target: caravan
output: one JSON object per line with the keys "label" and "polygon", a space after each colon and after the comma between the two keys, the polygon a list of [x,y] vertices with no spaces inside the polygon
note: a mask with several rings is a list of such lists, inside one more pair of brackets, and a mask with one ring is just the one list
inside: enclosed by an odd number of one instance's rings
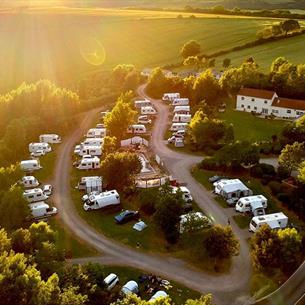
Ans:
{"label": "caravan", "polygon": [[80,156],[90,155],[93,156],[101,156],[102,154],[102,150],[101,146],[81,146],[79,150],[75,150],[78,154]]}
{"label": "caravan", "polygon": [[35,159],[37,160],[27,160],[21,161],[20,166],[21,170],[25,171],[26,172],[31,172],[35,170],[38,170],[42,168],[40,164],[39,160]]}
{"label": "caravan", "polygon": [[104,138],[86,138],[82,143],[81,141],[81,145],[86,146],[102,146],[104,142]]}
{"label": "caravan", "polygon": [[162,98],[163,101],[167,101],[171,102],[175,99],[180,98],[180,93],[165,93]]}
{"label": "caravan", "polygon": [[175,106],[174,111],[173,109],[174,114],[190,114],[190,106],[188,105],[186,106]]}
{"label": "caravan", "polygon": [[250,196],[253,194],[251,190],[247,187],[238,179],[229,179],[227,180],[221,180],[218,182],[214,184],[215,188],[215,193],[221,196],[225,199],[232,199],[236,200],[242,197],[245,197]]}
{"label": "caravan", "polygon": [[104,138],[106,135],[106,129],[104,128],[91,128],[91,130],[90,128],[85,136],[88,138]]}
{"label": "caravan", "polygon": [[175,114],[173,118],[172,122],[177,123],[181,122],[185,123],[189,123],[190,122],[192,118],[190,114]]}
{"label": "caravan", "polygon": [[48,199],[48,197],[43,191],[41,188],[33,188],[35,189],[26,190],[23,192],[23,196],[29,203],[41,201]]}
{"label": "caravan", "polygon": [[38,219],[52,216],[57,214],[57,208],[53,207],[50,208],[49,205],[42,201],[43,202],[37,202],[29,204],[29,207],[31,211],[32,216],[34,219]]}
{"label": "caravan", "polygon": [[172,101],[172,106],[185,106],[189,105],[189,99],[187,98],[177,98]]}
{"label": "caravan", "polygon": [[288,222],[288,218],[284,213],[280,212],[281,213],[268,214],[261,216],[257,216],[253,217],[250,223],[249,227],[249,231],[252,232],[256,232],[261,226],[265,224],[269,226],[272,229],[283,229],[287,227]]}
{"label": "caravan", "polygon": [[21,179],[20,184],[21,184],[26,188],[30,188],[37,187],[39,184],[38,180],[33,176],[25,176]]}
{"label": "caravan", "polygon": [[235,210],[242,213],[251,212],[254,216],[263,215],[265,214],[265,210],[267,207],[267,198],[262,195],[255,195],[257,196],[253,196],[243,197],[239,199],[235,207]]}
{"label": "caravan", "polygon": [[146,129],[145,125],[141,124],[133,124],[135,125],[130,125],[128,128],[127,133],[138,134],[145,134],[147,132]]}
{"label": "caravan", "polygon": [[96,157],[97,156],[93,157],[89,156],[89,157],[84,158],[81,160],[76,168],[80,170],[88,170],[99,169],[100,167],[100,158]]}
{"label": "caravan", "polygon": [[171,131],[175,131],[175,132],[179,130],[183,130],[185,131],[188,125],[188,123],[183,123],[179,122],[181,123],[173,123],[170,128]]}
{"label": "caravan", "polygon": [[138,100],[134,101],[134,104],[135,108],[140,109],[143,107],[147,107],[152,106],[151,100],[150,102],[148,99],[144,99],[146,100]]}
{"label": "caravan", "polygon": [[157,113],[156,109],[154,107],[150,106],[145,106],[147,107],[141,107],[141,115],[156,115]]}
{"label": "caravan", "polygon": [[50,145],[47,143],[41,142],[43,143],[30,143],[29,146],[29,151],[30,153],[34,153],[38,151],[44,151],[46,153],[51,151],[52,150]]}
{"label": "caravan", "polygon": [[117,191],[115,190],[110,190],[112,191],[107,191],[99,194],[97,195],[90,195],[88,199],[85,202],[83,206],[84,210],[87,211],[99,209],[111,206],[115,206],[120,204],[120,197]]}
{"label": "caravan", "polygon": [[87,177],[82,177],[80,182],[79,182],[77,187],[78,187],[79,190],[85,190],[87,194],[88,194],[94,191],[98,192],[102,192],[102,177],[98,176],[89,176]]}
{"label": "caravan", "polygon": [[55,144],[61,143],[61,137],[59,135],[55,134],[43,134],[39,136],[39,141],[42,142],[46,143]]}

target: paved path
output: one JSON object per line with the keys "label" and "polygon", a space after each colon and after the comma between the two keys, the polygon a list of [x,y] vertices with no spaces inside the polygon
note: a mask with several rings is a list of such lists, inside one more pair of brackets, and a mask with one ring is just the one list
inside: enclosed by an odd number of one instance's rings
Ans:
{"label": "paved path", "polygon": [[[90,126],[97,113],[100,109],[95,109],[86,113],[81,123],[75,131],[63,142],[59,148],[55,171],[54,186],[54,201],[59,210],[59,216],[67,228],[79,238],[86,242],[105,256],[77,260],[81,262],[90,261],[105,264],[130,266],[158,274],[164,277],[178,282],[202,293],[213,293],[216,305],[242,305],[247,298],[247,290],[249,279],[251,273],[246,240],[246,235],[233,224],[233,229],[241,239],[241,254],[234,259],[232,268],[228,274],[217,276],[207,274],[189,266],[184,261],[159,254],[152,254],[144,253],[109,239],[86,223],[78,214],[73,203],[70,192],[70,174],[72,167],[71,157],[75,143],[79,141]],[[225,224],[230,210],[221,208],[214,202],[210,193],[194,180],[190,174],[189,170],[200,158],[181,154],[169,150],[164,143],[163,138],[168,112],[167,107],[157,101],[153,101],[159,113],[153,132],[152,144],[155,150],[160,156],[171,173],[181,181],[187,182],[190,189],[195,199],[201,208],[214,217],[217,222]],[[143,88],[141,86],[140,93],[144,96]]]}

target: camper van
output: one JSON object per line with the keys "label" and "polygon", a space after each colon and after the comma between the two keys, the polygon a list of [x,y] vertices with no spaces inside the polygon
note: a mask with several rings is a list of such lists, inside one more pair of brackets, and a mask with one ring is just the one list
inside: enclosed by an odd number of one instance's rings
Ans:
{"label": "camper van", "polygon": [[262,225],[266,224],[272,229],[283,229],[287,227],[288,222],[288,218],[284,213],[280,212],[281,213],[268,214],[261,216],[257,216],[253,217],[250,223],[249,227],[249,231],[252,232],[256,232]]}
{"label": "camper van", "polygon": [[90,176],[86,177],[82,177],[80,182],[79,182],[77,187],[78,187],[79,190],[84,190],[88,194],[94,191],[101,192],[102,192],[102,177],[98,176]]}
{"label": "camper van", "polygon": [[41,201],[48,199],[48,197],[43,191],[41,188],[33,188],[35,189],[26,190],[23,192],[23,196],[29,203]]}
{"label": "camper van", "polygon": [[188,188],[184,186],[179,186],[181,187],[171,187],[172,189],[173,194],[176,194],[179,190],[182,194],[182,197],[184,201],[188,203],[193,201],[193,197],[192,197],[190,192]]}
{"label": "camper van", "polygon": [[113,190],[109,191],[103,192],[97,195],[93,195],[89,196],[88,200],[86,200],[83,206],[84,210],[87,211],[99,209],[111,206],[115,206],[120,204],[120,197],[117,191],[116,190]]}
{"label": "camper van", "polygon": [[61,143],[61,137],[59,135],[55,134],[43,134],[39,136],[39,141],[42,142],[46,143],[55,144]]}
{"label": "camper van", "polygon": [[151,106],[147,106],[145,107],[141,107],[141,115],[156,115],[157,113],[156,109]]}
{"label": "camper van", "polygon": [[172,122],[178,123],[179,122],[189,123],[190,122],[192,118],[190,114],[175,114],[173,118]]}
{"label": "camper van", "polygon": [[141,124],[133,124],[135,125],[130,125],[128,128],[127,132],[129,133],[136,134],[145,134],[147,132],[146,129],[145,125]]}
{"label": "camper van", "polygon": [[85,136],[88,138],[104,138],[106,135],[106,129],[104,128],[91,128],[91,130],[90,128]]}
{"label": "camper van", "polygon": [[20,183],[26,188],[30,188],[37,187],[39,184],[38,180],[33,176],[25,176],[21,179]]}
{"label": "camper van", "polygon": [[148,118],[148,116],[146,115],[142,115],[138,117],[138,124],[151,124],[152,122],[152,120]]}
{"label": "camper van", "polygon": [[122,294],[126,296],[130,294],[136,294],[136,296],[139,292],[139,288],[137,282],[136,282],[132,280],[130,281],[129,281],[122,287],[121,292]]}
{"label": "camper van", "polygon": [[20,166],[21,170],[25,171],[26,172],[30,172],[36,170],[38,170],[42,168],[40,164],[39,160],[35,159],[36,160],[27,160],[21,161]]}
{"label": "camper van", "polygon": [[186,106],[175,106],[174,111],[173,109],[174,114],[190,114],[190,106],[188,105]]}
{"label": "camper van", "polygon": [[49,217],[57,214],[57,208],[53,207],[50,208],[49,205],[44,202],[37,202],[29,204],[29,207],[31,211],[31,213],[34,219]]}
{"label": "camper van", "polygon": [[77,169],[83,170],[87,170],[98,169],[100,168],[100,158],[96,157],[97,156],[93,157],[90,156],[90,157],[83,158],[79,163],[77,167]]}
{"label": "camper van", "polygon": [[230,179],[226,180],[222,180],[216,183],[215,184],[215,192],[216,194],[221,196],[225,199],[238,199],[242,197],[245,197],[250,196],[253,194],[251,190],[247,187],[238,179]]}
{"label": "camper van", "polygon": [[43,143],[30,143],[29,146],[29,152],[32,153],[39,151],[50,152],[52,150],[50,145],[47,143],[41,142]]}
{"label": "camper van", "polygon": [[257,196],[253,196],[243,197],[239,199],[235,207],[235,211],[243,213],[250,212],[255,216],[263,215],[265,214],[265,210],[267,207],[267,198],[266,198],[262,195],[255,195]]}
{"label": "camper van", "polygon": [[143,107],[147,107],[152,106],[152,104],[150,100],[146,99],[144,100],[138,100],[134,101],[134,104],[135,108],[140,109]]}
{"label": "camper van", "polygon": [[175,99],[180,98],[180,93],[165,93],[162,98],[163,101],[167,101],[171,102]]}
{"label": "camper van", "polygon": [[171,127],[170,128],[171,131],[186,130],[188,123],[183,123],[179,122],[181,123],[172,123]]}
{"label": "camper van", "polygon": [[189,105],[189,99],[187,98],[177,98],[172,101],[172,106],[185,106]]}
{"label": "camper van", "polygon": [[87,155],[96,156],[101,156],[102,154],[102,150],[101,146],[93,146],[89,145],[91,146],[84,146],[80,147],[79,152],[78,150],[78,155],[81,156]]}

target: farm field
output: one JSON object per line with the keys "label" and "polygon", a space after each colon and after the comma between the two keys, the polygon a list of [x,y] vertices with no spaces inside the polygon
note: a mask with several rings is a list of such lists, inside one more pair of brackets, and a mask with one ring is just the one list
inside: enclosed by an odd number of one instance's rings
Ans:
{"label": "farm field", "polygon": [[47,78],[59,85],[75,88],[77,81],[88,73],[110,69],[119,63],[128,63],[135,64],[138,68],[159,66],[179,62],[179,50],[184,43],[191,39],[198,40],[202,45],[203,53],[210,53],[245,43],[253,40],[258,29],[270,21],[266,19],[244,18],[223,16],[197,15],[201,18],[176,18],[179,13],[173,12],[161,12],[116,10],[112,9],[72,9],[66,8],[38,9],[2,12],[0,20],[0,63],[2,68],[0,75],[0,92],[4,92],[15,87],[24,81],[30,82],[43,78]]}

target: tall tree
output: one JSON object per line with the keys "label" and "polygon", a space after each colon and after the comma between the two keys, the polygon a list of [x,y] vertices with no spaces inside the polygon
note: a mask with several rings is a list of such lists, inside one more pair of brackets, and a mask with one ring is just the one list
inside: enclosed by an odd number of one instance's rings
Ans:
{"label": "tall tree", "polygon": [[193,40],[188,41],[190,42],[185,43],[180,51],[181,56],[185,59],[191,56],[196,56],[201,52],[201,48],[200,44],[197,41]]}

